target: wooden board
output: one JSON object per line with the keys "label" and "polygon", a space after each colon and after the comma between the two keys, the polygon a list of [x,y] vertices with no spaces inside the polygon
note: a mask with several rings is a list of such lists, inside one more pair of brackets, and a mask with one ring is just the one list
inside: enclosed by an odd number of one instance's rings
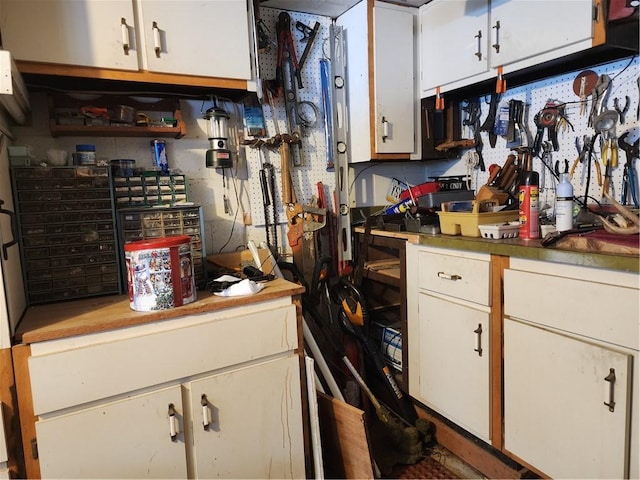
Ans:
{"label": "wooden board", "polygon": [[561,249],[573,250],[596,253],[608,253],[622,255],[640,255],[640,237],[638,234],[630,235],[622,235],[614,234],[601,230],[577,235],[569,235],[561,239],[556,243],[555,247]]}
{"label": "wooden board", "polygon": [[24,475],[24,463],[22,457],[21,438],[19,428],[19,421],[13,369],[12,353],[10,348],[5,349],[0,349],[0,402],[2,406],[0,410],[0,414],[3,418],[4,432],[0,431],[0,434],[6,434],[5,438],[6,442],[8,457],[8,468],[13,478],[22,478]]}
{"label": "wooden board", "polygon": [[329,472],[331,476],[326,478],[365,479],[374,478],[372,462],[363,411],[347,403],[318,392],[318,408],[320,421],[322,445],[325,469],[326,467],[337,470]]}

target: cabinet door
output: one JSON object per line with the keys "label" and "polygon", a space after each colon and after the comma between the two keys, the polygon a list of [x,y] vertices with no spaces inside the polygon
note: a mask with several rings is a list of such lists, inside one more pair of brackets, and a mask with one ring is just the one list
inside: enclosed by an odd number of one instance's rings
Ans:
{"label": "cabinet door", "polygon": [[[134,35],[134,24],[133,5],[131,0],[90,1],[86,0],[73,1],[69,0],[3,0],[1,25],[3,48],[11,51],[17,60],[128,70],[138,70],[138,63]],[[126,29],[131,43],[131,49],[127,52],[123,46],[123,19],[127,25]]]}
{"label": "cabinet door", "polygon": [[435,0],[420,8],[421,90],[425,96],[429,90],[488,71],[488,0]]}
{"label": "cabinet door", "polygon": [[490,16],[490,45],[499,44],[499,49],[491,47],[490,64],[492,68],[522,60],[573,44],[592,37],[592,0],[562,0],[550,2],[541,2],[530,0],[492,0]]}
{"label": "cabinet door", "polygon": [[[631,355],[505,318],[504,327],[504,421],[505,449],[554,478],[626,478],[625,460],[628,452],[627,446],[631,363]],[[612,372],[616,375],[614,384],[605,380]],[[611,402],[611,394],[615,403],[613,409],[605,404]]]}
{"label": "cabinet door", "polygon": [[[36,422],[39,461],[43,478],[187,478],[185,442],[182,430],[183,423],[180,385],[59,416],[53,416]],[[175,420],[179,424],[177,436],[172,441],[170,429],[169,405],[173,405],[176,412]]]}
{"label": "cabinet door", "polygon": [[142,10],[141,29],[145,37],[148,70],[156,72],[240,79],[251,79],[248,16],[246,0],[220,0],[205,2],[201,1],[185,0],[178,2],[168,2],[164,0],[141,0]]}
{"label": "cabinet door", "polygon": [[374,11],[374,41],[375,123],[375,145],[376,153],[412,153],[415,149],[415,129],[414,112],[416,107],[414,81],[415,76],[414,55],[414,17],[412,11],[383,6],[377,1]]}
{"label": "cabinet door", "polygon": [[412,396],[485,441],[490,442],[489,418],[489,312],[422,293],[419,296],[418,315],[419,328],[419,386],[417,392],[412,382],[410,386]]}
{"label": "cabinet door", "polygon": [[196,478],[304,478],[304,448],[303,441],[299,357],[292,355],[191,382],[191,410],[193,414],[193,450]]}

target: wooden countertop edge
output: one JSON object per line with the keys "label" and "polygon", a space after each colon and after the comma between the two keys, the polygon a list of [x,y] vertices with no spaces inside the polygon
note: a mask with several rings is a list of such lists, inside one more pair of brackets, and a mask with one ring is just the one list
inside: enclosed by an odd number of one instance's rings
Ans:
{"label": "wooden countertop edge", "polygon": [[165,320],[173,319],[183,316],[221,310],[304,293],[305,289],[300,285],[280,279],[276,279],[265,284],[265,288],[259,294],[234,297],[221,297],[205,291],[199,291],[197,300],[189,304],[171,309],[147,312],[134,311],[130,308],[128,295],[95,297],[73,301],[33,306],[28,308],[16,331],[15,342],[27,344],[79,335],[95,333],[109,330]]}

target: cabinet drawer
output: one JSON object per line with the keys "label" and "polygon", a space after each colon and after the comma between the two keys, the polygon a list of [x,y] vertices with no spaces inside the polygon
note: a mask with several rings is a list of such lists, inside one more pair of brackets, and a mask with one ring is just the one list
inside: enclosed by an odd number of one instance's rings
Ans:
{"label": "cabinet drawer", "polygon": [[242,316],[216,313],[201,314],[212,319],[200,324],[53,353],[29,357],[29,366],[35,415],[50,412],[164,383],[293,350],[297,347],[296,309],[294,305],[286,305]]}
{"label": "cabinet drawer", "polygon": [[421,250],[418,255],[418,287],[424,289],[487,306],[490,306],[490,255],[469,255],[460,251],[460,255],[454,254],[449,250],[438,251],[432,250]]}
{"label": "cabinet drawer", "polygon": [[639,349],[639,327],[638,318],[640,318],[639,291],[635,288],[529,272],[507,269],[504,273],[504,311],[507,316],[530,321],[588,337],[637,350]]}

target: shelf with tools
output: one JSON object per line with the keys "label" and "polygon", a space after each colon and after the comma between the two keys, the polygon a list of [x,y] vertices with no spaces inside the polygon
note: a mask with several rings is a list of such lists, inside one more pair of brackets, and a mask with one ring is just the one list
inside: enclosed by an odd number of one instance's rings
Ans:
{"label": "shelf with tools", "polygon": [[66,136],[88,136],[101,137],[105,136],[124,137],[164,137],[180,139],[186,134],[186,125],[182,118],[179,100],[175,98],[136,97],[115,95],[99,95],[79,93],[53,93],[48,95],[49,119],[50,132],[53,137]]}
{"label": "shelf with tools", "polygon": [[370,317],[372,327],[370,334],[379,344],[385,361],[394,368],[399,386],[403,391],[407,391],[408,385],[407,337],[403,334],[406,330],[406,273],[405,254],[407,241],[417,241],[419,234],[405,231],[392,231],[378,228],[377,225],[368,224],[363,227],[356,227],[354,251],[356,255],[355,262],[354,281],[367,301],[366,307]]}

